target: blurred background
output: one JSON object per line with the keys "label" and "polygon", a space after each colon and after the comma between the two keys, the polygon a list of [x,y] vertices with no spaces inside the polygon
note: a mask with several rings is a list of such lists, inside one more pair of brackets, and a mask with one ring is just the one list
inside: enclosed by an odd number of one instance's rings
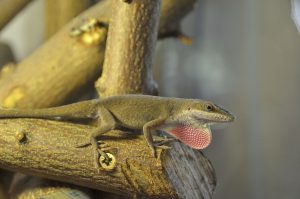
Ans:
{"label": "blurred background", "polygon": [[[300,119],[300,96],[298,88],[300,84],[300,37],[294,22],[291,17],[291,1],[271,0],[199,0],[194,11],[183,22],[183,32],[192,37],[194,41],[191,46],[186,46],[174,39],[168,39],[158,42],[154,71],[155,78],[159,83],[160,95],[167,96],[210,99],[234,113],[237,119],[234,123],[224,127],[218,126],[213,129],[213,143],[205,151],[206,156],[210,159],[216,171],[218,183],[215,193],[214,198],[250,199],[255,198],[280,198],[291,199],[300,198],[300,154],[300,135],[299,131]],[[16,60],[22,60],[44,42],[44,0],[38,0],[33,2],[22,11],[0,34],[0,42],[2,46],[9,45]]]}

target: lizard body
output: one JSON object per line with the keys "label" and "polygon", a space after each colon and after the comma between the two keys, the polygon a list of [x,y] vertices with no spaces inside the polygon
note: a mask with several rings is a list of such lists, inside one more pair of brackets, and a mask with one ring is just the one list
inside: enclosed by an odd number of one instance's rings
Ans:
{"label": "lizard body", "polygon": [[[196,99],[191,99],[173,98],[142,95],[120,95],[106,98],[98,101],[98,99],[80,102],[59,107],[40,109],[0,109],[0,118],[33,118],[76,121],[86,119],[96,120],[98,126],[91,132],[90,141],[95,150],[96,167],[99,167],[99,157],[97,137],[110,131],[121,127],[125,127],[131,129],[142,129],[146,140],[154,155],[155,155],[155,148],[151,133],[152,130],[162,130],[180,140],[185,144],[196,149],[202,149],[208,146],[211,141],[211,134],[209,125],[213,123],[228,122],[233,121],[234,117],[229,112],[210,102]],[[105,153],[99,150],[100,154],[105,156]]]}

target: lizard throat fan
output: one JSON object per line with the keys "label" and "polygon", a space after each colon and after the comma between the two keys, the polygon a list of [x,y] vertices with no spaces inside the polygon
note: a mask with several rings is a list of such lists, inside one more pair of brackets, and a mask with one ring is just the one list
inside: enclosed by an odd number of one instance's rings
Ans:
{"label": "lizard throat fan", "polygon": [[181,125],[183,126],[178,126],[170,130],[169,133],[177,138],[182,142],[192,148],[197,149],[202,149],[206,148],[210,144],[212,140],[212,136],[211,131],[209,127],[195,127],[188,125]]}

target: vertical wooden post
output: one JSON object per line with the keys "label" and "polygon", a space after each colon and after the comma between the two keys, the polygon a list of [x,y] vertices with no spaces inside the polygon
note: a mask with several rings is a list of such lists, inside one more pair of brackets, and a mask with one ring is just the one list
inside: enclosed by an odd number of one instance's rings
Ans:
{"label": "vertical wooden post", "polygon": [[123,94],[136,93],[153,94],[157,92],[155,84],[152,77],[152,64],[154,48],[156,43],[159,24],[160,12],[160,0],[133,0],[127,3],[125,1],[117,0],[113,0],[112,4],[112,15],[110,21],[104,62],[102,75],[96,84],[97,90],[101,97]]}

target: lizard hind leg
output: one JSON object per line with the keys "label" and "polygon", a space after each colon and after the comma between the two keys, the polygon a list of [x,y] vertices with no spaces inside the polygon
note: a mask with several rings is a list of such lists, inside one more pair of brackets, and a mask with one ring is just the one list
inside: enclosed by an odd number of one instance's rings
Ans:
{"label": "lizard hind leg", "polygon": [[100,156],[106,157],[105,158],[105,160],[108,165],[109,161],[109,158],[107,154],[102,150],[99,147],[99,140],[97,139],[99,136],[104,134],[110,131],[115,129],[117,125],[116,126],[116,122],[113,116],[106,108],[101,107],[100,106],[99,111],[101,118],[99,119],[98,124],[99,126],[91,132],[90,137],[90,142],[93,148],[94,152],[95,165],[96,169],[99,169],[100,167],[100,161],[99,163]]}
{"label": "lizard hind leg", "polygon": [[92,146],[94,151],[94,157],[96,170],[100,168],[100,161],[99,163],[100,156],[106,157],[105,158],[106,164],[110,163],[109,162],[109,158],[105,152],[99,147],[99,140],[97,139],[99,136],[104,134],[114,129],[114,126],[103,126],[99,128],[94,129],[90,136],[90,142]]}

